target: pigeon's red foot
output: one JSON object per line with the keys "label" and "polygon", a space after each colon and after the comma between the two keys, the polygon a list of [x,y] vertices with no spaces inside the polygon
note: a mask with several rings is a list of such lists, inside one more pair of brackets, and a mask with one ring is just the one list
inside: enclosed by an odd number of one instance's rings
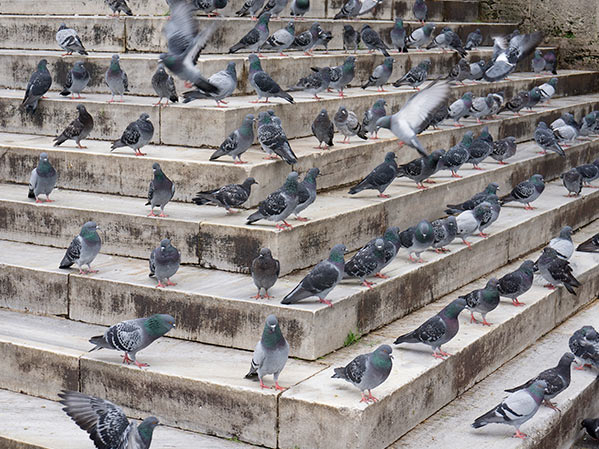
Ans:
{"label": "pigeon's red foot", "polygon": [[159,215],[159,217],[168,217],[168,215],[163,212],[162,211]]}
{"label": "pigeon's red foot", "polygon": [[367,288],[372,289],[372,286],[377,284],[370,282],[366,280],[365,279],[362,283],[362,285],[366,286]]}
{"label": "pigeon's red foot", "polygon": [[271,387],[271,388],[276,390],[279,391],[284,391],[288,388],[282,387],[277,383],[279,382],[275,382],[275,386]]}
{"label": "pigeon's red foot", "polygon": [[154,216],[158,216],[154,213],[153,209],[149,214],[147,214],[148,217],[152,216],[156,217]]}
{"label": "pigeon's red foot", "polygon": [[527,204],[524,209],[527,210],[534,210],[535,208],[529,204]]}
{"label": "pigeon's red foot", "polygon": [[294,227],[288,223],[284,220],[283,221],[283,225],[289,229],[291,229]]}
{"label": "pigeon's red foot", "polygon": [[156,287],[157,288],[166,288],[167,286],[163,284],[159,281]]}
{"label": "pigeon's red foot", "polygon": [[36,199],[35,202],[38,203],[43,203],[44,201],[40,199]]}
{"label": "pigeon's red foot", "polygon": [[455,122],[453,126],[456,127],[464,127],[464,125],[462,124],[456,123]]}
{"label": "pigeon's red foot", "polygon": [[133,362],[133,360],[129,358],[128,354],[126,352],[123,357],[123,362],[121,363],[124,363],[129,364]]}
{"label": "pigeon's red foot", "polygon": [[261,379],[260,382],[260,387],[263,389],[270,389],[270,387],[265,385]]}
{"label": "pigeon's red foot", "polygon": [[509,164],[503,161],[502,161],[497,162],[501,165],[507,165]]}
{"label": "pigeon's red foot", "polygon": [[268,292],[266,292],[264,296],[261,298],[268,299],[272,299],[275,297],[273,296],[268,294]]}
{"label": "pigeon's red foot", "polygon": [[488,234],[484,233],[481,231],[480,233],[479,231],[479,236],[483,238],[488,238],[489,236]]}
{"label": "pigeon's red foot", "polygon": [[527,435],[523,433],[518,430],[516,430],[516,432],[513,436],[513,438],[517,438],[524,439],[528,436]]}
{"label": "pigeon's red foot", "polygon": [[248,162],[249,161],[244,161],[240,159],[233,162],[235,163],[233,164],[238,165],[247,164]]}
{"label": "pigeon's red foot", "polygon": [[556,287],[552,284],[545,284],[544,287],[550,289],[550,290],[554,290]]}
{"label": "pigeon's red foot", "polygon": [[459,175],[455,172],[452,171],[452,173],[451,177],[458,178],[463,178],[463,176]]}
{"label": "pigeon's red foot", "polygon": [[153,104],[154,108],[156,106],[162,106],[161,100],[162,100],[161,98],[158,102]]}
{"label": "pigeon's red foot", "polygon": [[89,148],[87,146],[83,146],[79,144],[76,146],[80,149],[85,149]]}
{"label": "pigeon's red foot", "polygon": [[484,170],[486,169],[479,167],[481,166],[475,165],[474,164],[473,169],[478,170]]}
{"label": "pigeon's red foot", "polygon": [[229,209],[225,212],[229,215],[233,215],[237,214],[241,212],[240,210]]}
{"label": "pigeon's red foot", "polygon": [[492,323],[486,321],[486,318],[483,317],[483,321],[482,324],[488,326],[492,326]]}
{"label": "pigeon's red foot", "polygon": [[451,251],[447,248],[442,247],[440,248],[436,248],[435,251],[436,253],[441,254],[448,252],[450,252]]}
{"label": "pigeon's red foot", "polygon": [[374,276],[381,279],[387,279],[390,277],[386,275],[385,275],[380,272],[379,272],[374,275]]}
{"label": "pigeon's red foot", "polygon": [[249,297],[252,299],[261,299],[263,298],[261,294],[259,293],[255,294],[257,295],[251,296]]}
{"label": "pigeon's red foot", "polygon": [[166,285],[169,286],[175,286],[178,284],[171,282],[171,281],[167,279],[167,281]]}
{"label": "pigeon's red foot", "polygon": [[575,367],[574,369],[579,370],[583,370],[586,368],[584,367],[589,367],[590,369],[591,365],[589,364],[584,364],[576,366]]}
{"label": "pigeon's red foot", "polygon": [[368,394],[367,398],[372,401],[375,402],[379,401],[378,400],[378,398],[374,397],[371,392],[372,391],[368,390]]}
{"label": "pigeon's red foot", "polygon": [[94,274],[99,272],[99,270],[92,270],[90,269],[85,272],[87,274]]}
{"label": "pigeon's red foot", "polygon": [[512,299],[512,304],[517,307],[519,306],[523,306],[526,304],[522,302],[520,302],[517,298],[513,298],[515,299]]}
{"label": "pigeon's red foot", "polygon": [[140,152],[142,151],[137,151],[135,154],[135,156],[144,156],[147,154],[145,153]]}
{"label": "pigeon's red foot", "polygon": [[135,365],[139,367],[140,369],[144,367],[148,367],[149,365],[145,363],[141,363],[137,361],[134,361]]}
{"label": "pigeon's red foot", "polygon": [[380,198],[390,198],[390,195],[387,195],[383,193],[381,193],[377,196]]}
{"label": "pigeon's red foot", "polygon": [[306,222],[310,220],[311,219],[304,217],[298,216],[297,215],[296,220],[303,222]]}
{"label": "pigeon's red foot", "polygon": [[557,407],[555,403],[551,402],[551,401],[546,399],[546,400],[543,401],[543,404],[549,408],[550,408],[555,411],[560,412],[562,411]]}
{"label": "pigeon's red foot", "polygon": [[471,312],[471,316],[470,323],[478,323],[478,320],[476,320],[473,314],[473,312]]}
{"label": "pigeon's red foot", "polygon": [[417,189],[424,190],[428,189],[428,187],[423,185],[424,184],[418,183],[417,184]]}
{"label": "pigeon's red foot", "polygon": [[470,249],[471,249],[471,243],[463,239],[463,243]]}
{"label": "pigeon's red foot", "polygon": [[431,179],[427,179],[423,181],[425,183],[434,184],[438,183],[437,182]]}
{"label": "pigeon's red foot", "polygon": [[329,307],[333,307],[333,303],[329,300],[321,298],[319,298],[319,302],[322,303],[323,303],[329,306]]}

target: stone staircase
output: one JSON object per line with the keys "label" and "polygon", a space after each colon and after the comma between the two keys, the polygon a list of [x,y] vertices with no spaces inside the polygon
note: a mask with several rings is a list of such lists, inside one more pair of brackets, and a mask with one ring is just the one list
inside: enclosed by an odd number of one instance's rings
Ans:
{"label": "stone staircase", "polygon": [[[429,190],[419,191],[406,177],[394,181],[384,201],[368,191],[349,197],[346,187],[364,177],[391,150],[402,164],[417,156],[411,148],[398,149],[395,137],[381,129],[380,139],[339,144],[326,151],[316,150],[309,125],[323,107],[332,115],[342,103],[360,116],[379,98],[385,98],[389,111],[397,111],[415,91],[387,86],[387,93],[359,87],[383,57],[358,51],[355,78],[344,99],[328,93],[321,102],[302,92],[293,93],[295,105],[276,99],[269,105],[248,103],[256,98],[247,82],[247,54],[222,54],[254,25],[248,18],[231,17],[242,2],[231,0],[221,19],[200,18],[201,26],[217,22],[217,31],[197,64],[208,75],[235,61],[240,83],[226,110],[217,108],[212,100],[158,108],[150,80],[164,45],[165,1],[129,0],[134,17],[107,18],[108,9],[102,1],[77,0],[40,2],[0,0],[0,159],[0,329],[0,406],[39,424],[27,426],[13,418],[0,421],[0,447],[63,449],[92,447],[92,443],[59,408],[57,392],[64,387],[113,400],[136,420],[153,413],[165,426],[157,428],[152,448],[364,448],[488,447],[509,448],[567,447],[577,435],[580,416],[599,412],[591,398],[597,393],[593,375],[575,372],[571,388],[557,398],[563,414],[543,410],[523,427],[532,437],[526,442],[512,440],[508,428],[469,429],[471,420],[494,405],[515,378],[523,381],[561,356],[574,329],[596,321],[599,261],[593,254],[576,253],[572,261],[577,278],[584,284],[577,296],[541,288],[541,278],[522,299],[527,307],[515,308],[505,301],[489,315],[491,329],[470,323],[464,312],[459,333],[444,349],[455,355],[440,363],[426,349],[408,346],[394,349],[394,368],[388,380],[375,391],[379,403],[360,405],[357,389],[331,377],[332,369],[418,325],[455,298],[513,269],[525,258],[533,257],[566,223],[576,229],[576,244],[599,231],[599,192],[585,188],[581,197],[567,198],[558,176],[569,168],[597,158],[599,140],[580,141],[567,150],[565,160],[554,154],[540,155],[531,135],[539,121],[551,122],[567,110],[579,117],[599,108],[597,72],[559,69],[557,94],[552,101],[518,117],[506,112],[485,123],[495,139],[511,135],[519,141],[518,152],[505,166],[486,159],[482,171],[464,168],[459,181],[440,171]],[[354,251],[392,224],[404,229],[419,220],[442,218],[445,204],[465,200],[491,182],[499,183],[502,194],[533,173],[542,173],[548,183],[533,212],[507,204],[486,239],[472,237],[472,250],[454,241],[449,254],[424,253],[425,264],[412,264],[402,250],[372,291],[346,280],[329,295],[334,308],[308,300],[292,306],[280,305],[281,298],[338,242]],[[312,220],[295,224],[292,232],[277,232],[272,224],[244,225],[249,212],[227,217],[222,209],[191,204],[193,193],[252,177],[259,181],[246,206],[251,208],[281,185],[290,169],[283,161],[265,161],[257,144],[244,155],[247,165],[208,161],[211,153],[246,115],[271,108],[277,112],[299,160],[294,167],[302,176],[309,168],[320,167],[318,200],[304,213]],[[287,58],[266,53],[261,65],[285,88],[315,66],[338,65],[345,59],[341,39],[343,25],[369,23],[386,37],[395,16],[412,26],[411,1],[390,0],[360,21],[332,21],[340,0],[326,0],[312,6],[311,17],[296,23],[298,32],[308,28],[315,18],[334,35],[327,54],[318,49],[312,58],[292,50]],[[176,317],[177,328],[139,354],[148,369],[121,365],[117,352],[90,352],[89,338],[117,321],[166,312]],[[286,392],[259,389],[258,383],[244,379],[266,315],[275,313],[291,346],[291,357],[279,380]],[[479,27],[490,45],[490,36],[513,31],[515,23],[478,23],[478,1],[428,0],[431,21],[453,28],[462,38]],[[88,277],[56,268],[67,246],[84,222],[92,219],[102,226],[103,248],[94,265],[100,272]],[[149,252],[167,235],[181,252],[183,264],[176,276],[177,287],[158,290],[147,276]],[[508,81],[452,86],[450,101],[471,90],[476,96],[503,90],[507,98],[550,79],[529,73],[530,61],[524,61]],[[275,299],[254,301],[255,289],[247,268],[262,246],[268,246],[281,262],[281,277],[271,291]],[[27,179],[41,152],[46,152],[60,175],[54,203],[39,205],[27,199]],[[110,153],[110,141],[119,138],[126,124],[146,111],[157,129],[143,159],[127,151]],[[148,218],[144,204],[154,160],[176,184],[176,197],[166,208],[169,219]],[[40,58],[47,58],[55,84],[32,118],[18,109],[28,79]],[[66,143],[54,148],[51,141],[73,117],[78,103],[83,103],[96,121],[85,151]],[[432,61],[430,77],[445,75],[458,58],[454,53],[431,50],[397,55],[392,82],[427,57]],[[124,103],[106,104],[109,95],[102,78],[112,54],[118,52],[132,88]],[[478,134],[483,126],[470,118],[460,130],[448,123],[420,135],[428,151],[454,145],[468,129]],[[68,70],[76,60],[84,60],[92,78],[82,100],[71,100],[57,95]],[[62,21],[77,30],[91,55],[61,57],[53,37]],[[489,58],[493,50],[487,46],[470,53],[472,59]],[[271,32],[287,24],[286,14],[270,23]]]}

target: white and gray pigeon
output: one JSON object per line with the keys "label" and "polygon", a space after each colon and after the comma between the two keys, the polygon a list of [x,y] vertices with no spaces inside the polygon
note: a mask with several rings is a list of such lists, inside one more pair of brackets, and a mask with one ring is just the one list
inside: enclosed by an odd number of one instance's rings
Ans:
{"label": "white and gray pigeon", "polygon": [[272,17],[279,17],[281,13],[286,7],[289,0],[268,0],[264,6],[259,16],[265,12],[269,12]]}
{"label": "white and gray pigeon", "polygon": [[244,16],[249,15],[251,16],[252,20],[256,20],[257,14],[259,10],[263,7],[265,0],[245,0],[242,6],[235,14],[240,17]]}
{"label": "white and gray pigeon", "polygon": [[249,82],[256,92],[258,99],[252,102],[256,103],[259,102],[262,97],[265,97],[265,103],[268,103],[268,99],[274,97],[282,98],[292,104],[295,102],[292,96],[280,88],[280,86],[262,69],[259,57],[254,54],[250,54],[248,58],[249,62]]}
{"label": "white and gray pigeon", "polygon": [[317,187],[316,178],[320,175],[320,170],[315,167],[309,170],[301,183],[298,184],[298,203],[293,213],[298,221],[308,221],[310,218],[301,217],[299,214],[308,207],[315,201],[317,194]]}
{"label": "white and gray pigeon", "polygon": [[384,86],[388,81],[393,71],[393,67],[395,60],[391,57],[386,57],[381,65],[376,66],[369,78],[361,87],[364,89],[370,86],[375,86],[379,92],[385,92]]}
{"label": "white and gray pigeon", "polygon": [[126,0],[105,0],[105,2],[113,12],[112,16],[120,16],[121,11],[122,12],[131,17],[133,14],[126,2]]}
{"label": "white and gray pigeon", "polygon": [[494,194],[488,196],[486,200],[477,207],[480,208],[484,205],[485,206],[490,206],[490,211],[484,206],[484,214],[482,218],[478,228],[480,237],[486,238],[490,235],[484,233],[485,229],[491,226],[498,218],[501,211],[501,207],[498,196]]}
{"label": "white and gray pigeon", "polygon": [[465,125],[459,124],[459,120],[465,116],[469,115],[473,100],[473,96],[471,92],[466,92],[461,98],[453,102],[449,107],[448,116],[454,120],[454,126],[458,127],[462,127]]}
{"label": "white and gray pigeon", "polygon": [[135,156],[142,156],[146,155],[139,150],[151,141],[154,131],[154,127],[152,123],[149,119],[149,114],[143,112],[138,119],[127,126],[120,139],[116,140],[111,147],[111,152],[117,148],[128,147],[132,148],[135,152]]}
{"label": "white and gray pigeon", "polygon": [[310,0],[291,0],[290,10],[290,14],[295,17],[301,18],[309,11],[310,7]]}
{"label": "white and gray pigeon", "polygon": [[264,376],[272,374],[275,382],[273,389],[282,391],[286,389],[278,384],[278,379],[281,372],[284,368],[288,359],[289,351],[289,345],[282,333],[277,318],[273,315],[268,315],[261,338],[257,344],[252,359],[250,369],[245,377],[250,379],[257,376],[260,382],[260,388],[270,388],[263,383]]}
{"label": "white and gray pigeon", "polygon": [[[89,221],[84,224],[79,234],[71,242],[58,268],[65,269],[69,268],[75,263],[79,269],[79,274],[97,273],[97,270],[91,270],[91,264],[99,253],[102,244],[101,239],[97,231],[99,228],[95,222]],[[84,271],[82,267],[88,265],[88,270]]]}
{"label": "white and gray pigeon", "polygon": [[158,216],[163,217],[168,217],[164,212],[164,208],[169,201],[173,198],[175,191],[175,185],[163,172],[159,163],[154,162],[152,166],[153,174],[153,180],[149,183],[148,200],[146,204],[151,206],[151,210],[148,216],[156,216],[154,212],[154,207],[160,207],[160,213]]}
{"label": "white and gray pigeon", "polygon": [[493,139],[491,135],[488,130],[488,126],[484,126],[482,130],[480,135],[473,139],[472,143],[469,149],[470,156],[467,162],[472,163],[474,169],[479,170],[485,170],[478,165],[486,159],[490,155],[493,150]]}
{"label": "white and gray pigeon", "polygon": [[362,0],[346,0],[345,1],[340,10],[334,17],[334,19],[351,19],[356,18],[359,14],[362,7]]}
{"label": "white and gray pigeon", "polygon": [[470,322],[478,322],[474,317],[474,312],[480,313],[482,317],[482,324],[489,326],[493,324],[486,321],[486,315],[498,307],[500,300],[500,296],[497,289],[498,281],[495,277],[489,280],[484,288],[474,290],[463,296],[467,303],[466,307],[471,313],[471,318]]}
{"label": "white and gray pigeon", "polygon": [[286,135],[280,124],[276,123],[273,117],[267,112],[261,111],[258,116],[258,127],[257,131],[258,139],[262,149],[268,154],[267,159],[275,159],[280,156],[284,161],[290,165],[297,163],[297,158],[290,145]]}
{"label": "white and gray pigeon", "polygon": [[544,392],[547,387],[546,381],[538,380],[528,387],[510,394],[499,404],[491,410],[479,417],[473,422],[472,427],[479,428],[492,423],[506,424],[514,426],[516,430],[514,437],[525,439],[527,435],[520,431],[520,426],[529,420],[535,415],[544,399]]}
{"label": "white and gray pigeon", "polygon": [[422,27],[415,30],[408,36],[406,38],[406,47],[414,47],[419,50],[427,45],[431,42],[432,38],[432,33],[435,29],[435,25],[431,23],[427,23]]}
{"label": "white and gray pigeon", "polygon": [[540,103],[545,103],[549,104],[551,98],[555,95],[557,87],[558,79],[554,77],[549,80],[550,81],[539,86],[539,89],[541,94],[541,98]]}
{"label": "white and gray pigeon", "polygon": [[577,196],[581,193],[583,186],[583,178],[580,172],[575,168],[573,168],[561,174],[560,177],[564,186],[568,191],[566,197]]}
{"label": "white and gray pigeon", "polygon": [[494,38],[495,45],[499,51],[495,55],[491,64],[484,73],[485,80],[492,82],[502,80],[515,70],[517,63],[534,51],[542,39],[542,33],[537,31],[530,34],[515,34],[508,42],[505,38],[499,37]]}
{"label": "white and gray pigeon", "polygon": [[379,198],[389,198],[389,195],[384,194],[384,192],[397,176],[398,172],[398,167],[396,161],[396,156],[394,152],[388,152],[385,157],[384,161],[373,169],[364,179],[350,189],[348,193],[352,195],[368,189],[379,190]]}
{"label": "white and gray pigeon", "polygon": [[278,30],[273,33],[265,42],[262,48],[265,49],[278,51],[280,56],[288,56],[282,52],[284,52],[287,49],[293,44],[295,37],[295,26],[294,21],[290,21],[285,27]]}
{"label": "white and gray pigeon", "polygon": [[28,198],[35,199],[36,203],[44,202],[39,198],[42,194],[46,196],[46,202],[51,202],[49,196],[55,187],[58,175],[56,171],[49,161],[47,153],[43,152],[40,155],[37,167],[32,170],[30,177]]}
{"label": "white and gray pigeon", "polygon": [[[269,296],[268,291],[276,282],[280,273],[280,262],[272,257],[272,251],[268,248],[261,248],[259,255],[253,259],[250,270],[254,283],[258,290],[257,294],[252,298],[257,299],[261,299],[263,298],[270,299],[274,297],[270,295]],[[262,290],[264,290],[264,295],[262,295]]]}
{"label": "white and gray pigeon", "polygon": [[111,57],[111,62],[108,69],[105,73],[105,81],[111,92],[111,98],[107,103],[115,102],[114,96],[119,94],[121,98],[120,101],[123,102],[123,95],[125,92],[129,92],[128,83],[128,78],[126,73],[120,66],[119,59],[119,55],[115,54]]}
{"label": "white and gray pigeon", "polygon": [[482,123],[481,118],[487,117],[490,113],[494,102],[492,94],[488,94],[484,97],[476,97],[472,100],[472,104],[469,112],[472,117],[476,118],[478,124]]}
{"label": "white and gray pigeon", "polygon": [[507,195],[501,198],[501,203],[503,204],[514,201],[524,204],[526,204],[525,209],[530,210],[535,209],[530,204],[538,198],[544,190],[545,186],[543,176],[539,174],[534,174],[531,178],[520,183]]}
{"label": "white and gray pigeon", "polygon": [[171,315],[165,314],[156,314],[149,317],[123,321],[111,326],[101,335],[95,336],[90,338],[89,342],[95,345],[89,352],[102,349],[110,349],[124,352],[123,363],[129,364],[133,362],[140,368],[149,365],[141,363],[136,360],[136,353],[147,347],[156,340],[163,336],[175,327],[175,320]]}
{"label": "white and gray pigeon", "polygon": [[322,99],[318,94],[328,89],[331,82],[331,69],[328,67],[322,67],[316,72],[312,72],[308,75],[301,78],[296,85],[289,87],[288,91],[305,91],[305,92],[313,95],[314,99],[318,100]]}
{"label": "white and gray pigeon", "polygon": [[[246,224],[252,224],[260,220],[268,220],[276,223],[275,227],[279,230],[290,230],[293,226],[285,221],[293,212],[297,206],[298,202],[298,176],[297,172],[292,172],[288,175],[283,187],[268,195],[266,199],[260,202],[258,206],[258,210],[250,215],[247,219]],[[277,223],[282,222],[282,224]]]}
{"label": "white and gray pigeon", "polygon": [[525,260],[515,271],[508,273],[499,279],[498,287],[498,291],[501,296],[510,298],[514,306],[521,306],[525,304],[518,300],[518,297],[527,292],[532,286],[534,278],[534,262],[531,260]]}
{"label": "white and gray pigeon", "polygon": [[376,30],[375,30],[367,24],[362,27],[360,32],[362,41],[371,52],[377,50],[381,51],[381,52],[385,57],[389,57],[390,55],[387,50],[389,49]]}
{"label": "white and gray pigeon", "polygon": [[463,298],[457,298],[450,303],[436,315],[430,318],[415,330],[398,337],[393,344],[412,343],[423,343],[433,348],[433,357],[443,359],[451,355],[441,349],[441,346],[449,342],[458,333],[459,327],[459,323],[458,316],[466,306],[466,300]]}
{"label": "white and gray pigeon", "polygon": [[[162,63],[159,63],[155,73],[153,75],[151,80],[152,86],[159,98],[159,101],[153,105],[156,106],[168,106],[169,102],[170,101],[174,103],[178,102],[178,97],[173,77],[167,73]],[[162,98],[166,98],[166,103],[162,105]]]}
{"label": "white and gray pigeon", "polygon": [[559,236],[554,238],[550,241],[548,246],[556,251],[558,256],[563,259],[568,260],[570,259],[574,252],[574,245],[571,236],[573,231],[572,227],[568,226],[564,226],[560,231]]}
{"label": "white and gray pigeon", "polygon": [[415,0],[414,5],[413,3],[412,11],[415,18],[422,23],[423,23],[427,20],[428,8],[426,4],[425,0]]}
{"label": "white and gray pigeon", "polygon": [[[201,89],[197,89],[183,93],[184,98],[183,103],[187,103],[196,99],[211,99],[215,101],[217,107],[226,107],[227,102],[223,100],[232,95],[236,88],[238,82],[235,62],[230,61],[227,65],[226,69],[215,73],[208,78],[209,82],[218,89],[214,92],[206,92]],[[221,106],[222,103],[226,106]]]}
{"label": "white and gray pigeon", "polygon": [[160,242],[160,246],[151,251],[149,262],[149,277],[154,277],[158,282],[156,288],[163,287],[173,286],[177,284],[170,281],[171,277],[175,275],[179,268],[181,259],[179,250],[172,245],[170,239],[166,238]]}
{"label": "white and gray pigeon", "polygon": [[[421,253],[433,245],[435,238],[434,228],[428,220],[422,220],[416,225],[408,228],[400,233],[399,236],[401,246],[407,250],[409,260],[413,262],[424,263],[424,261],[421,257]],[[412,258],[412,254],[416,254],[416,258]]]}
{"label": "white and gray pigeon", "polygon": [[146,418],[138,425],[129,421],[122,409],[111,402],[100,398],[73,391],[63,390],[58,394],[61,399],[60,403],[64,405],[63,411],[83,430],[87,432],[97,448],[110,448],[117,447],[121,449],[149,449],[152,439],[154,429],[159,423],[158,419],[152,416]]}
{"label": "white and gray pigeon", "polygon": [[471,210],[466,210],[462,212],[456,217],[457,227],[457,235],[470,250],[471,248],[471,243],[465,239],[475,234],[477,230],[479,230],[482,224],[489,222],[492,218],[493,212],[491,205],[487,202],[483,202]]}
{"label": "white and gray pigeon", "polygon": [[542,148],[541,154],[546,154],[548,150],[556,153],[565,158],[566,157],[565,153],[563,149],[558,142],[558,140],[554,133],[546,124],[547,123],[540,121],[537,126],[534,133],[534,139],[537,144]]}
{"label": "white and gray pigeon", "polygon": [[71,99],[75,99],[74,94],[77,94],[79,99],[83,98],[80,94],[87,86],[90,80],[90,76],[82,61],[77,61],[68,73],[63,89],[60,94],[63,96],[71,95]]}
{"label": "white and gray pigeon", "polygon": [[200,205],[211,203],[215,204],[217,206],[225,208],[228,214],[232,214],[240,212],[230,208],[235,207],[239,207],[247,201],[251,193],[251,186],[257,183],[253,177],[249,177],[241,184],[229,184],[219,188],[208,191],[197,192],[195,197],[191,199],[195,204]]}
{"label": "white and gray pigeon", "polygon": [[328,258],[318,263],[302,280],[281,302],[283,304],[294,304],[303,299],[314,296],[318,297],[320,302],[332,307],[333,305],[331,301],[326,299],[328,295],[342,279],[344,274],[344,255],[347,251],[345,245],[341,244],[337,244],[331,250]]}
{"label": "white and gray pigeon", "polygon": [[575,289],[582,285],[574,276],[572,272],[572,268],[567,260],[564,259],[559,256],[556,250],[550,247],[545,247],[536,264],[541,275],[548,283],[545,287],[552,289],[563,285],[570,294],[576,295]]}
{"label": "white and gray pigeon", "polygon": [[251,52],[257,52],[267,40],[269,36],[269,27],[268,27],[271,14],[267,12],[262,14],[258,19],[258,21],[254,27],[247,34],[242,37],[238,43],[229,48],[228,53],[234,53],[242,49]]}
{"label": "white and gray pigeon", "polygon": [[27,113],[33,114],[36,110],[40,99],[44,98],[44,96],[48,91],[52,84],[52,78],[47,68],[47,59],[41,59],[38,64],[36,71],[32,74],[26,87],[24,98],[21,105]]}
{"label": "white and gray pigeon", "polygon": [[403,20],[396,17],[394,25],[390,33],[392,45],[399,53],[408,53],[406,42],[407,35],[404,27]]}
{"label": "white and gray pigeon", "polygon": [[377,120],[387,115],[385,107],[387,103],[384,99],[378,99],[373,105],[372,107],[365,111],[364,116],[362,123],[362,127],[370,134],[370,138],[374,140],[378,139],[378,133]]}
{"label": "white and gray pigeon", "polygon": [[334,123],[338,131],[344,135],[344,139],[340,143],[350,143],[350,137],[356,135],[362,139],[367,140],[367,135],[355,113],[349,110],[344,106],[340,106],[333,118]]}
{"label": "white and gray pigeon", "polygon": [[399,165],[398,177],[406,177],[416,182],[417,188],[424,190],[429,188],[422,184],[439,170],[439,162],[441,158],[445,154],[445,150],[435,150],[430,155],[419,157],[405,164]]}
{"label": "white and gray pigeon", "polygon": [[361,248],[349,261],[345,263],[344,272],[344,278],[358,278],[361,284],[370,289],[376,284],[365,279],[372,276],[379,272],[385,261],[385,241],[381,238],[376,238],[374,244],[368,244]]}
{"label": "white and gray pigeon", "polygon": [[210,161],[214,161],[221,157],[226,155],[232,157],[235,164],[241,164],[246,163],[240,159],[243,154],[252,146],[254,139],[254,129],[253,125],[255,118],[253,114],[247,114],[244,119],[240,127],[231,133],[221,144],[218,150],[217,150],[210,156]]}
{"label": "white and gray pigeon", "polygon": [[469,73],[467,79],[474,81],[478,81],[482,79],[484,74],[484,69],[486,66],[486,60],[482,59],[474,63],[470,63],[469,68]]}
{"label": "white and gray pigeon", "polygon": [[56,34],[56,40],[58,44],[66,53],[61,56],[71,55],[76,52],[82,55],[88,55],[81,40],[74,29],[66,27],[66,24],[62,23],[59,28]]}
{"label": "white and gray pigeon", "polygon": [[[360,401],[366,403],[379,401],[372,394],[371,390],[379,386],[389,377],[392,367],[392,348],[388,345],[381,345],[372,353],[360,355],[354,359],[345,367],[335,368],[333,378],[338,378],[343,379],[351,383],[361,391],[362,397]],[[364,391],[368,391],[368,396],[365,395]]]}
{"label": "white and gray pigeon", "polygon": [[322,109],[313,122],[311,128],[314,135],[319,142],[319,146],[314,148],[321,149],[323,142],[325,145],[324,149],[328,149],[329,147],[334,146],[333,140],[334,132],[334,126],[329,117],[326,109]]}
{"label": "white and gray pigeon", "polygon": [[384,0],[363,0],[361,8],[358,14],[359,16],[362,15],[368,14],[370,12],[380,4],[382,4]]}
{"label": "white and gray pigeon", "polygon": [[81,145],[81,140],[87,138],[93,129],[94,123],[92,116],[87,111],[83,104],[77,105],[78,117],[71,122],[64,130],[61,134],[54,139],[54,146],[58,146],[70,139],[75,140],[76,144],[79,149],[84,149],[88,147]]}
{"label": "white and gray pigeon", "polygon": [[446,246],[450,244],[457,236],[457,219],[453,216],[449,216],[445,218],[436,220],[431,223],[433,229],[434,237],[432,248],[438,253],[451,252]]}
{"label": "white and gray pigeon", "polygon": [[394,87],[398,87],[404,84],[409,84],[413,88],[419,90],[418,86],[422,85],[427,79],[428,75],[428,71],[431,65],[431,62],[428,58],[420,63],[415,67],[411,68],[409,71],[396,81],[393,84]]}

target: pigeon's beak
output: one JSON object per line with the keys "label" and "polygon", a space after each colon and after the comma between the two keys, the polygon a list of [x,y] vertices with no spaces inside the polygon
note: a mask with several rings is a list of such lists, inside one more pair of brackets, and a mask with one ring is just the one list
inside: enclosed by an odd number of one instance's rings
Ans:
{"label": "pigeon's beak", "polygon": [[173,328],[176,328],[176,323],[172,323]]}
{"label": "pigeon's beak", "polygon": [[98,224],[96,227],[96,231],[98,231],[102,230],[100,226]]}
{"label": "pigeon's beak", "polygon": [[271,325],[270,328],[271,328],[271,332],[274,332],[276,328],[276,325]]}
{"label": "pigeon's beak", "polygon": [[392,359],[394,359],[394,356],[390,354],[389,357]]}

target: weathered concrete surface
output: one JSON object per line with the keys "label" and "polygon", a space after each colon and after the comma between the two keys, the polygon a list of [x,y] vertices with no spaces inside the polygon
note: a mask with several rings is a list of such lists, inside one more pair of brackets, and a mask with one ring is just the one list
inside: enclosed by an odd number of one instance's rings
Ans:
{"label": "weathered concrete surface", "polygon": [[[93,444],[86,433],[80,429],[62,410],[62,405],[56,402],[4,390],[0,390],[0,409],[12,412],[3,414],[3,418],[0,422],[0,444],[3,449],[74,449],[91,448]],[[230,441],[196,433],[188,432],[162,425],[153,432],[152,446],[168,449],[182,448],[207,449],[251,449],[255,447],[243,443]]]}

